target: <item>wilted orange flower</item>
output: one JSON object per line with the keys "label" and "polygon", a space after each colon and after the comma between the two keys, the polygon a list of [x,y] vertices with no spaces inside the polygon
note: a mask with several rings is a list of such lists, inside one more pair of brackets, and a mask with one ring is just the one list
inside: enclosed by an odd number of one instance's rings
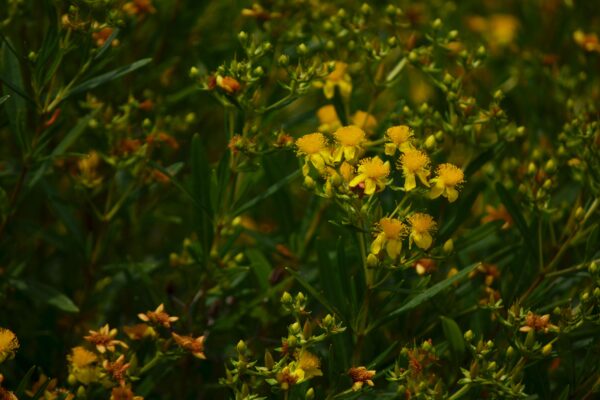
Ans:
{"label": "wilted orange flower", "polygon": [[1,373],[0,376],[0,400],[18,400],[18,399],[14,394],[14,393],[5,389],[1,386],[4,379],[3,375]]}
{"label": "wilted orange flower", "polygon": [[160,304],[154,311],[150,311],[143,313],[138,314],[138,316],[141,320],[145,322],[150,322],[162,326],[166,328],[171,328],[171,323],[177,321],[180,317],[171,316],[164,311],[164,304]]}
{"label": "wilted orange flower", "polygon": [[357,391],[361,389],[365,383],[369,386],[374,386],[372,379],[375,376],[376,372],[375,370],[367,370],[367,368],[363,366],[358,367],[354,367],[349,369],[348,374],[353,381],[352,390]]}
{"label": "wilted orange flower", "polygon": [[206,359],[204,352],[204,346],[205,336],[201,336],[194,338],[191,336],[187,336],[179,335],[172,331],[172,336],[176,343],[185,350],[191,352],[193,356],[194,356],[200,359]]}
{"label": "wilted orange flower", "polygon": [[105,359],[102,365],[105,370],[112,376],[114,380],[124,387],[125,381],[125,375],[127,370],[130,366],[130,363],[125,363],[125,355],[120,355],[113,363]]}
{"label": "wilted orange flower", "polygon": [[525,325],[521,326],[519,330],[522,332],[528,332],[532,330],[538,331],[542,331],[545,333],[549,331],[557,331],[558,327],[550,323],[550,314],[541,315],[541,316],[529,311],[526,316],[525,321]]}
{"label": "wilted orange flower", "polygon": [[101,353],[105,353],[107,350],[111,352],[115,352],[115,346],[120,346],[124,348],[128,348],[128,345],[122,341],[114,339],[118,333],[117,328],[111,329],[107,323],[97,331],[91,330],[89,331],[90,335],[84,337],[85,340],[95,345],[97,350]]}
{"label": "wilted orange flower", "polygon": [[216,85],[223,90],[229,94],[234,94],[240,90],[241,86],[239,82],[235,78],[228,76],[224,77],[220,75],[216,77]]}

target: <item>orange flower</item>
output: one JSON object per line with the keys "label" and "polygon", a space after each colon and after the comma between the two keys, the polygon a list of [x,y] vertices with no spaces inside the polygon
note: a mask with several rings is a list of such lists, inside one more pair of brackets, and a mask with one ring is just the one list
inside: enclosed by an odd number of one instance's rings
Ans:
{"label": "orange flower", "polygon": [[172,336],[176,343],[185,350],[191,352],[193,356],[194,356],[200,359],[206,359],[204,352],[204,346],[205,336],[201,336],[194,338],[191,336],[182,336],[177,334],[173,332]]}
{"label": "orange flower", "polygon": [[241,86],[239,82],[234,78],[229,76],[221,77],[223,76],[217,76],[216,79],[216,85],[222,89],[229,94],[234,94],[240,90]]}
{"label": "orange flower", "polygon": [[171,316],[164,311],[164,304],[160,304],[154,311],[149,311],[145,313],[138,314],[138,316],[141,320],[145,322],[150,322],[162,326],[166,328],[171,328],[171,323],[176,321],[180,318]]}
{"label": "orange flower", "polygon": [[116,387],[112,389],[110,400],[143,400],[143,396],[135,396],[130,387],[126,386],[121,386],[123,387]]}
{"label": "orange flower", "polygon": [[100,353],[104,353],[107,351],[114,352],[116,346],[120,346],[124,348],[128,348],[128,345],[122,341],[114,339],[117,334],[117,328],[111,329],[107,323],[97,331],[89,330],[90,335],[84,337],[84,339],[96,346],[96,348]]}
{"label": "orange flower", "polygon": [[123,5],[123,10],[128,14],[133,16],[135,15],[152,14],[157,11],[153,5],[151,0],[133,0]]}

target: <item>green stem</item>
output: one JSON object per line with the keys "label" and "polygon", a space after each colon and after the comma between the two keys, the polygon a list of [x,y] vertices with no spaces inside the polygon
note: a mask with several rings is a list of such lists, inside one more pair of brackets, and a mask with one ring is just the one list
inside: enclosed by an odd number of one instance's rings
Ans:
{"label": "green stem", "polygon": [[451,396],[448,400],[455,400],[460,398],[466,394],[470,390],[471,386],[471,384],[470,383],[465,385]]}

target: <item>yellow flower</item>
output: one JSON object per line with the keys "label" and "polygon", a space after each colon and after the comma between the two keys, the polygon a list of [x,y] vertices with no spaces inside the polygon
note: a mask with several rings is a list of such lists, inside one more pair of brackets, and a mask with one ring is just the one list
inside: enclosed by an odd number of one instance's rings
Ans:
{"label": "yellow flower", "polygon": [[17,349],[20,347],[19,342],[17,336],[11,331],[7,329],[0,327],[0,363],[13,358]]}
{"label": "yellow flower", "polygon": [[364,111],[359,110],[350,118],[353,124],[361,128],[365,131],[367,135],[372,135],[377,127],[377,122],[376,118],[372,115]]}
{"label": "yellow flower", "polygon": [[427,178],[430,174],[429,165],[430,160],[426,153],[419,150],[407,149],[401,156],[399,166],[402,169],[405,180],[404,188],[407,191],[413,190],[416,186],[416,177],[418,177],[423,184],[429,188],[429,184]]}
{"label": "yellow flower", "polygon": [[402,239],[407,235],[407,228],[403,222],[394,218],[386,218],[379,219],[378,228],[379,232],[371,245],[371,253],[378,255],[384,246],[390,258],[394,259],[397,258],[401,251],[402,245]]}
{"label": "yellow flower", "polygon": [[330,104],[322,107],[317,111],[317,117],[319,121],[319,131],[327,133],[331,133],[341,127],[341,124],[334,106]]}
{"label": "yellow flower", "polygon": [[173,332],[172,331],[172,336],[175,341],[179,346],[185,350],[190,352],[194,356],[200,359],[206,359],[204,352],[204,346],[205,336],[201,336],[194,338],[191,336],[187,336],[179,335]]}
{"label": "yellow flower", "polygon": [[411,130],[408,126],[404,125],[400,125],[398,126],[394,126],[390,128],[386,131],[386,137],[388,141],[385,145],[385,154],[391,156],[395,154],[396,150],[400,150],[402,152],[413,149],[411,142],[413,134]]}
{"label": "yellow flower", "polygon": [[305,163],[303,170],[304,175],[307,175],[309,170],[308,164],[309,160],[318,171],[323,171],[327,163],[329,163],[330,157],[330,150],[327,146],[327,143],[324,135],[320,133],[312,133],[303,136],[296,141],[297,153],[301,155],[305,156]]}
{"label": "yellow flower", "polygon": [[338,87],[342,96],[345,97],[349,97],[352,91],[352,83],[350,75],[347,73],[348,65],[336,60],[334,70],[330,74],[326,76],[324,82],[318,82],[315,86],[324,88],[323,89],[324,94],[327,99],[333,98],[335,94],[335,88]]}
{"label": "yellow flower", "polygon": [[82,184],[88,187],[92,188],[100,185],[103,179],[98,170],[102,161],[99,155],[96,151],[92,151],[85,157],[80,159],[77,164],[80,174],[80,179]]}
{"label": "yellow flower", "polygon": [[375,376],[376,372],[375,370],[368,370],[363,365],[359,367],[354,367],[349,369],[348,374],[351,378],[353,382],[352,389],[353,391],[357,391],[361,389],[365,383],[369,386],[374,386],[372,379]]}
{"label": "yellow flower", "polygon": [[408,221],[411,226],[411,231],[409,237],[409,246],[412,246],[413,242],[419,247],[425,250],[431,246],[433,240],[431,234],[431,232],[435,230],[436,224],[432,216],[424,213],[415,213],[408,217]]}
{"label": "yellow flower", "polygon": [[389,161],[383,162],[377,155],[376,157],[363,159],[358,167],[358,174],[349,184],[350,188],[355,187],[360,184],[364,184],[364,193],[367,195],[372,195],[376,191],[383,190],[383,189],[387,183],[387,178],[390,172],[390,166]]}
{"label": "yellow flower", "polygon": [[80,346],[78,346],[71,349],[71,354],[67,356],[69,363],[70,381],[76,381],[86,385],[99,381],[105,376],[96,363],[98,359],[97,355],[90,351]]}
{"label": "yellow flower", "polygon": [[295,364],[294,374],[298,379],[298,383],[304,381],[308,380],[316,376],[322,376],[322,372],[320,369],[320,362],[319,358],[315,355],[305,350],[301,350],[296,356],[297,360]]}
{"label": "yellow flower", "polygon": [[334,136],[339,145],[335,150],[333,156],[335,162],[340,162],[342,158],[351,163],[355,162],[363,153],[363,148],[362,146],[366,140],[366,134],[362,129],[354,125],[338,128],[334,134]]}
{"label": "yellow flower", "polygon": [[431,188],[430,196],[433,200],[441,195],[447,198],[449,202],[454,202],[458,197],[458,190],[455,188],[464,182],[464,174],[462,170],[453,164],[445,163],[438,166],[436,173],[437,173],[437,177],[431,180],[436,184]]}
{"label": "yellow flower", "polygon": [[105,353],[107,351],[114,352],[117,345],[128,349],[128,345],[122,341],[114,339],[118,332],[116,328],[111,329],[107,323],[97,331],[89,330],[90,335],[84,337],[85,340],[95,345],[97,350],[101,353]]}

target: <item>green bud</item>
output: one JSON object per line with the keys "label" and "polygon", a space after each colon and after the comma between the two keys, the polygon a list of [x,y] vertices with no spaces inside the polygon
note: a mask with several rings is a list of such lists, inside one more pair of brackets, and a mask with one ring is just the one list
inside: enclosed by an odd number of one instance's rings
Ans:
{"label": "green bud", "polygon": [[372,10],[368,3],[363,3],[360,9],[361,13],[362,13],[366,15],[370,14],[372,11]]}
{"label": "green bud", "polygon": [[303,338],[306,339],[310,338],[312,335],[312,327],[309,321],[307,320],[304,325],[303,328]]}
{"label": "green bud", "polygon": [[495,371],[497,367],[497,363],[494,361],[493,361],[488,364],[488,371]]}
{"label": "green bud", "polygon": [[288,335],[287,342],[288,346],[293,347],[295,347],[297,343],[297,338],[295,336],[291,335],[289,337]]}
{"label": "green bud", "polygon": [[478,57],[482,58],[486,56],[486,50],[484,46],[480,46],[477,50],[477,53],[476,53]]}
{"label": "green bud", "polygon": [[278,58],[278,62],[280,66],[284,67],[288,65],[289,63],[289,57],[285,54],[283,54]]}
{"label": "green bud", "polygon": [[300,55],[305,55],[307,54],[309,50],[307,46],[303,43],[301,43],[301,44],[297,46],[297,53]]}
{"label": "green bud", "polygon": [[266,368],[270,370],[272,369],[275,363],[273,358],[271,354],[268,350],[266,350],[264,359],[265,367]]}
{"label": "green bud", "polygon": [[335,49],[336,45],[334,41],[332,40],[328,40],[326,43],[326,49],[330,51]]}
{"label": "green bud", "polygon": [[534,162],[530,162],[528,166],[528,171],[527,171],[529,175],[535,175],[537,172],[537,168]]}
{"label": "green bud", "polygon": [[514,348],[511,346],[509,346],[506,351],[506,357],[510,359],[514,356]]}
{"label": "green bud", "polygon": [[474,335],[472,330],[469,330],[464,333],[464,339],[468,342],[469,342],[473,339]]}
{"label": "green bud", "polygon": [[409,61],[414,62],[416,62],[418,59],[418,55],[416,51],[410,51],[410,52],[408,56]]}
{"label": "green bud", "polygon": [[553,160],[555,159],[551,159],[546,162],[545,167],[546,172],[550,173],[555,171],[557,166],[555,161]]}
{"label": "green bud", "polygon": [[290,325],[289,329],[291,333],[296,334],[297,334],[300,332],[301,328],[300,324],[298,322],[294,322],[294,323]]}
{"label": "green bud", "polygon": [[600,288],[598,287],[596,287],[593,292],[593,296],[598,299],[599,297],[600,299]]}
{"label": "green bud", "polygon": [[152,126],[152,122],[149,118],[145,118],[142,123],[142,125],[144,128],[148,128]]}
{"label": "green bud", "polygon": [[433,29],[439,30],[442,26],[442,20],[439,18],[438,18],[434,20],[432,24]]}
{"label": "green bud", "polygon": [[371,253],[367,256],[367,265],[372,268],[377,266],[379,264],[379,260],[377,256],[375,254]]}
{"label": "green bud", "polygon": [[248,38],[248,34],[244,31],[240,31],[238,34],[238,38],[241,42],[245,42]]}
{"label": "green bud", "polygon": [[440,130],[435,133],[435,138],[437,142],[442,142],[444,138],[444,132]]}
{"label": "green bud", "polygon": [[290,293],[286,291],[282,294],[281,301],[281,303],[284,304],[291,304],[293,301],[293,299]]}
{"label": "green bud", "polygon": [[255,68],[253,72],[255,76],[263,76],[264,74],[264,69],[260,66],[259,66]]}
{"label": "green bud", "polygon": [[236,349],[239,354],[243,354],[246,352],[247,348],[245,342],[242,340],[241,340],[237,343],[236,348]]}
{"label": "green bud", "polygon": [[578,220],[582,220],[584,218],[585,214],[585,212],[583,208],[582,207],[578,207],[576,210],[575,214],[575,218]]}
{"label": "green bud", "polygon": [[591,262],[589,267],[588,269],[591,274],[595,274],[598,270],[598,268],[596,262],[594,261],[595,262]]}
{"label": "green bud", "polygon": [[448,34],[448,38],[451,40],[455,40],[458,37],[459,33],[457,30],[451,30]]}

